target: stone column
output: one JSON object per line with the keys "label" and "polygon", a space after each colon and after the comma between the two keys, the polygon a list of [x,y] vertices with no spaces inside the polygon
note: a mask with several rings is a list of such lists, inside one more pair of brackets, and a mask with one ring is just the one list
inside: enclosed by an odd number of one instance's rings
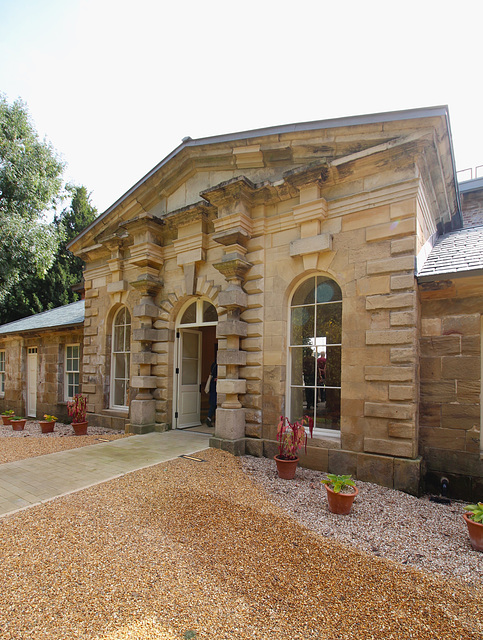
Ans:
{"label": "stone column", "polygon": [[163,264],[163,250],[160,244],[161,223],[148,214],[143,214],[138,217],[123,224],[135,242],[130,248],[128,263],[139,269],[137,279],[129,283],[131,287],[139,291],[141,295],[140,303],[133,308],[133,316],[139,324],[133,331],[133,341],[140,343],[140,350],[132,354],[132,365],[139,367],[138,375],[131,375],[131,387],[140,390],[130,404],[130,412],[131,430],[137,434],[155,430],[156,426],[156,401],[152,393],[157,387],[157,378],[152,373],[152,367],[157,364],[157,354],[152,351],[152,345],[161,339],[163,332],[152,327],[159,315],[159,309],[155,302],[155,298],[164,285],[159,275]]}
{"label": "stone column", "polygon": [[221,262],[213,265],[228,281],[228,287],[218,295],[218,303],[227,310],[227,319],[217,324],[217,337],[226,338],[226,348],[218,351],[217,365],[226,367],[226,374],[224,378],[218,377],[217,388],[218,393],[226,395],[223,404],[217,409],[215,437],[210,440],[212,446],[217,446],[236,455],[242,455],[245,450],[245,412],[238,395],[246,393],[246,380],[239,378],[239,366],[246,366],[246,352],[240,350],[240,339],[247,336],[247,323],[240,319],[240,314],[247,306],[247,295],[241,287],[245,275],[252,265],[244,259],[246,252],[244,245],[248,238],[248,234],[243,234],[238,230],[217,234],[214,239],[227,247],[226,253]]}
{"label": "stone column", "polygon": [[157,354],[152,351],[152,344],[158,340],[161,332],[153,328],[153,322],[157,319],[159,311],[154,300],[155,296],[162,287],[162,282],[146,275],[129,284],[141,292],[141,302],[133,308],[133,316],[139,319],[141,327],[133,331],[133,339],[140,342],[141,350],[132,356],[132,363],[139,366],[139,375],[132,376],[131,387],[139,389],[137,396],[130,404],[130,410],[131,430],[136,433],[143,433],[155,430],[156,403],[152,393],[157,386],[156,376],[151,373],[152,366],[157,364]]}

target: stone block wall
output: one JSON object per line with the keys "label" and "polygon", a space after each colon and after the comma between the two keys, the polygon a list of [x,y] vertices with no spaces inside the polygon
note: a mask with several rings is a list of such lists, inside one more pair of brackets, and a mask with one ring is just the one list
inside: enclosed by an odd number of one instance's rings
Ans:
{"label": "stone block wall", "polygon": [[80,367],[80,374],[82,378],[82,349],[83,339],[82,328],[51,331],[44,331],[33,337],[28,334],[7,338],[0,342],[0,349],[6,349],[6,372],[5,397],[0,399],[0,411],[13,409],[17,415],[26,416],[27,390],[27,347],[37,347],[37,401],[36,406],[37,418],[42,419],[45,413],[54,415],[61,420],[69,421],[65,396],[65,345],[70,344],[79,344],[81,348]]}
{"label": "stone block wall", "polygon": [[449,495],[470,500],[481,500],[483,489],[483,462],[481,453],[481,313],[483,298],[479,296],[462,299],[433,299],[439,294],[427,291],[422,293],[422,307],[420,350],[420,451],[425,461],[425,480],[426,490],[439,494],[442,476],[449,479]]}

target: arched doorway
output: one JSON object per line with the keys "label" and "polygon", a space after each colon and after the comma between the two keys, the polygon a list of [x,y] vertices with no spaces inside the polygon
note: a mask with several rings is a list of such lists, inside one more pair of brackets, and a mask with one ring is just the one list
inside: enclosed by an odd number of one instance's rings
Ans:
{"label": "arched doorway", "polygon": [[173,426],[179,429],[194,427],[201,425],[208,412],[208,395],[203,393],[204,386],[209,375],[211,365],[214,361],[217,347],[216,330],[218,316],[214,305],[207,299],[201,298],[187,302],[180,311],[176,327],[175,389]]}

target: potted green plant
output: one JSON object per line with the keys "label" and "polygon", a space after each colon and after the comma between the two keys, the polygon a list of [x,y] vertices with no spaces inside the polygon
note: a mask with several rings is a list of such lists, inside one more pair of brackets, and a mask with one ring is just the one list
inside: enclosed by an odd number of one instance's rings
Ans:
{"label": "potted green plant", "polygon": [[328,474],[326,479],[321,481],[325,486],[327,492],[327,496],[329,511],[336,514],[342,515],[346,515],[350,513],[354,499],[358,494],[358,490],[351,475],[344,475]]}
{"label": "potted green plant", "polygon": [[76,394],[72,400],[67,403],[68,413],[72,420],[72,425],[75,435],[86,435],[87,433],[88,422],[86,421],[87,405],[87,397],[81,394]]}
{"label": "potted green plant", "polygon": [[472,547],[478,551],[483,551],[483,502],[479,502],[476,504],[471,504],[464,507],[464,508],[468,513],[463,514],[463,517],[467,525],[469,535]]}
{"label": "potted green plant", "polygon": [[313,428],[313,419],[307,415],[299,421],[290,422],[288,418],[281,416],[277,429],[278,453],[274,458],[276,463],[279,477],[283,479],[294,479],[296,468],[299,461],[298,452],[302,447],[307,447],[307,434],[305,430],[305,425],[308,425],[310,435],[312,438]]}
{"label": "potted green plant", "polygon": [[25,418],[17,416],[13,416],[11,419],[11,422],[13,430],[17,431],[24,430],[25,425],[27,420]]}
{"label": "potted green plant", "polygon": [[6,410],[1,414],[3,425],[7,426],[11,424],[11,419],[14,415],[16,413],[12,410]]}
{"label": "potted green plant", "polygon": [[54,431],[55,424],[58,418],[56,416],[49,414],[44,414],[44,420],[40,420],[39,423],[41,430],[42,434],[50,433]]}

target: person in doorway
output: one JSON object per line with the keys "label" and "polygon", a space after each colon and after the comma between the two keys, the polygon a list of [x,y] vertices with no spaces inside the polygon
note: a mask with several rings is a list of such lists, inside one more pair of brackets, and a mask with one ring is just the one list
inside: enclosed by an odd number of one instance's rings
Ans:
{"label": "person in doorway", "polygon": [[213,427],[213,419],[215,415],[217,403],[217,394],[216,390],[217,374],[217,366],[216,353],[215,355],[215,361],[212,363],[210,371],[211,378],[209,388],[209,408],[208,415],[206,421],[208,427]]}

